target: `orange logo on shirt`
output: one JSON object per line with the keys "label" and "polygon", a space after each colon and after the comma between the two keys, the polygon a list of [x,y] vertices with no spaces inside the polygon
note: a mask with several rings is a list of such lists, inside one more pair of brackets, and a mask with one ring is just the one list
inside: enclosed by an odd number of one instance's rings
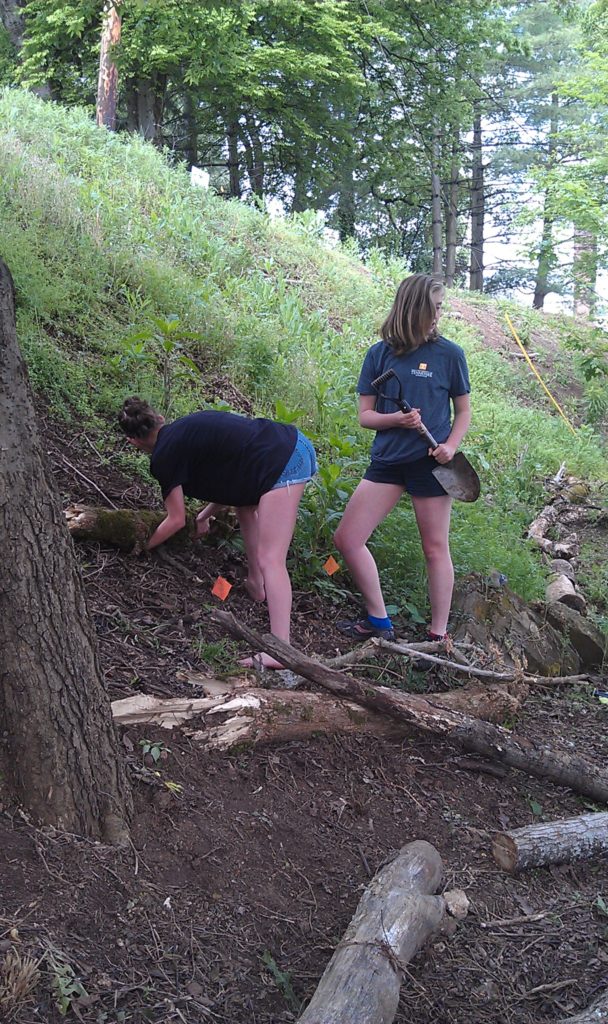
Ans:
{"label": "orange logo on shirt", "polygon": [[427,368],[427,364],[425,363],[420,363],[418,368],[420,369],[418,370],[426,370]]}

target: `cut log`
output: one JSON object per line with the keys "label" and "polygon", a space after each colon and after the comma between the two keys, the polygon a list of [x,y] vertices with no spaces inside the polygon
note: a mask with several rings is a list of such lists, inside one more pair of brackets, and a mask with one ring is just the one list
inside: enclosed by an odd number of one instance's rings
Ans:
{"label": "cut log", "polygon": [[546,588],[545,595],[545,600],[546,604],[562,603],[580,612],[584,612],[586,608],[586,602],[583,596],[576,591],[574,584],[571,578],[564,574],[555,574]]}
{"label": "cut log", "polygon": [[291,669],[336,694],[406,722],[428,732],[445,736],[456,745],[542,778],[546,778],[599,801],[608,803],[608,771],[599,768],[565,751],[534,743],[526,739],[519,740],[502,728],[466,715],[447,710],[418,695],[407,695],[387,687],[380,687],[328,668],[270,634],[259,635],[240,623],[229,613],[214,610],[209,618],[232,636],[245,640],[256,649],[266,651]]}
{"label": "cut log", "polygon": [[592,813],[576,817],[532,825],[496,835],[492,845],[492,853],[499,866],[511,873],[548,864],[568,863],[573,860],[587,858],[608,850],[608,813]]}
{"label": "cut log", "polygon": [[[117,725],[154,724],[161,728],[171,729],[197,716],[205,717],[205,726],[190,735],[208,747],[227,749],[240,744],[268,744],[308,738],[315,733],[359,733],[386,738],[401,738],[411,732],[411,727],[399,720],[393,719],[348,700],[336,700],[327,695],[307,692],[259,689],[241,686],[229,692],[198,698],[159,698],[145,693],[112,702],[112,714]],[[455,696],[466,707],[467,697],[472,707],[499,720],[516,711],[519,703],[516,697],[496,687],[494,694],[487,694],[487,688],[482,692],[477,690],[433,695],[439,702]]]}
{"label": "cut log", "polygon": [[397,1010],[400,986],[406,965],[414,955],[441,927],[447,912],[444,897],[432,895],[440,883],[442,871],[441,859],[436,849],[427,842],[417,841],[404,846],[391,863],[382,868],[369,884],[343,937],[336,949],[307,1008],[299,1019],[299,1024],[391,1024]]}
{"label": "cut log", "polygon": [[608,1024],[608,992],[606,992],[578,1015],[556,1022],[556,1024]]}

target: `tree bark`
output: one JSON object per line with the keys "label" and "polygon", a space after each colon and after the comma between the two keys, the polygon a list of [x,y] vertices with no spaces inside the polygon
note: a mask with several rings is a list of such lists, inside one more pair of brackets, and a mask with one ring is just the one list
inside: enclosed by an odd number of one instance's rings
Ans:
{"label": "tree bark", "polygon": [[545,778],[608,804],[608,773],[565,751],[534,743],[526,739],[519,740],[503,729],[489,723],[444,709],[417,695],[406,695],[390,688],[376,686],[328,668],[313,660],[271,634],[258,635],[237,621],[228,613],[213,610],[210,618],[232,636],[245,640],[257,649],[266,651],[295,672],[312,680],[332,692],[407,722],[427,732],[442,735],[458,746],[541,778]]}
{"label": "tree bark", "polygon": [[119,841],[125,838],[125,824],[130,814],[130,792],[107,697],[97,663],[94,634],[85,603],[83,587],[57,495],[46,473],[42,446],[35,426],[35,412],[16,335],[13,284],[7,266],[0,261],[0,436],[3,442],[0,463],[0,553],[2,565],[11,569],[0,576],[0,728],[6,738],[6,772],[11,791],[37,821],[96,838]]}
{"label": "tree bark", "polygon": [[476,103],[473,128],[472,159],[471,204],[471,220],[470,271],[469,290],[482,292],[484,281],[484,245],[485,195],[482,135],[482,127],[481,110]]}
{"label": "tree bark", "polygon": [[458,240],[458,203],[460,164],[458,153],[458,141],[454,139],[452,145],[452,158],[450,168],[450,181],[444,186],[444,197],[446,232],[445,283],[447,287],[453,287],[456,273],[456,260]]}
{"label": "tree bark", "polygon": [[574,300],[574,315],[579,318],[586,319],[592,317],[595,313],[597,302],[598,244],[597,237],[593,232],[574,226],[573,256]]}
{"label": "tree bark", "polygon": [[417,841],[404,846],[391,863],[382,868],[369,884],[343,937],[336,949],[307,1008],[299,1019],[299,1024],[391,1024],[397,1010],[400,986],[407,964],[415,954],[440,928],[446,914],[446,903],[443,897],[433,895],[441,880],[442,864],[438,851],[426,841]]}
{"label": "tree bark", "polygon": [[499,866],[511,873],[534,867],[550,864],[567,863],[576,859],[589,858],[608,850],[608,813],[592,813],[569,819],[564,819],[529,826],[496,835],[492,845],[492,853]]}
{"label": "tree bark", "polygon": [[431,179],[432,203],[432,243],[433,257],[432,272],[434,277],[442,279],[443,246],[442,237],[442,205],[440,173],[440,137],[439,128],[436,128],[433,133]]}
{"label": "tree bark", "polygon": [[[227,749],[242,743],[260,745],[307,739],[315,733],[355,733],[390,738],[400,738],[412,732],[409,725],[365,708],[353,702],[305,691],[260,689],[245,687],[227,688],[223,694],[198,698],[159,698],[144,693],[112,702],[112,713],[116,724],[124,726],[153,723],[164,728],[171,728],[197,716],[205,716],[205,727],[193,735],[206,746]],[[495,691],[488,698],[485,710],[495,720],[502,720],[513,711],[514,698],[502,691]],[[480,697],[479,692],[467,693],[466,689],[457,692],[463,707],[467,707],[467,696],[475,708]],[[438,702],[449,701],[452,693],[429,695]]]}
{"label": "tree bark", "polygon": [[[553,219],[549,194],[545,192],[543,207],[543,224],[533,301],[533,309],[543,309],[545,299],[550,290],[549,277],[554,260],[553,243]],[[556,143],[556,138],[558,127],[559,95],[554,91],[551,96],[551,105],[547,159],[547,166],[550,170],[555,163]]]}
{"label": "tree bark", "polygon": [[[115,547],[124,551],[131,552],[148,539],[165,516],[165,512],[127,509],[107,509],[82,505],[68,506],[64,513],[69,531],[74,540],[89,541]],[[226,508],[219,511],[212,521],[210,533],[210,537],[227,537],[232,535],[238,527],[235,512]],[[163,547],[183,549],[193,543],[195,538],[195,525],[193,516],[189,516],[185,527],[166,541]]]}
{"label": "tree bark", "polygon": [[116,131],[116,117],[118,97],[118,69],[112,58],[112,48],[120,42],[121,32],[121,20],[118,9],[121,0],[108,0],[105,8],[100,48],[100,55],[96,110],[96,122],[98,126],[104,126],[111,131]]}
{"label": "tree bark", "polygon": [[238,120],[235,118],[229,120],[226,127],[226,132],[228,156],[227,164],[229,175],[229,194],[231,198],[240,198],[242,190],[240,176],[240,163],[238,147],[238,141],[239,129]]}
{"label": "tree bark", "polygon": [[556,1022],[556,1024],[608,1024],[608,990],[602,996],[579,1014],[569,1018]]}
{"label": "tree bark", "polygon": [[21,48],[24,32],[24,21],[23,14],[21,9],[22,5],[18,0],[0,0],[0,23],[5,30],[14,49],[18,52]]}

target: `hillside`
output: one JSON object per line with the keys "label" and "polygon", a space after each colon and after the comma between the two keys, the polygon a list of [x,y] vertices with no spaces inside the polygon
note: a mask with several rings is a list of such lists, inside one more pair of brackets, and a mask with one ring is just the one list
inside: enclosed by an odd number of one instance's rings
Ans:
{"label": "hillside", "polygon": [[[552,1024],[581,1009],[606,984],[608,891],[602,858],[508,877],[499,873],[489,852],[492,832],[598,808],[568,790],[459,751],[411,728],[398,738],[318,733],[273,745],[208,752],[190,731],[135,725],[121,732],[136,804],[131,847],[119,852],[54,829],[37,830],[0,794],[0,881],[5,894],[0,955],[14,948],[38,962],[39,979],[31,1000],[12,1013],[0,962],[0,1011],[19,1024],[77,1018],[88,1024],[200,1023],[275,1024],[297,1020],[354,910],[362,888],[387,857],[411,838],[428,838],[443,856],[446,886],[466,888],[473,909],[453,937],[439,936],[410,966],[395,1024]],[[329,578],[322,570],[336,522],[365,462],[368,440],[356,426],[354,390],[357,371],[404,269],[373,254],[364,262],[352,251],[327,246],[313,217],[273,220],[255,209],[191,188],[187,175],[148,145],[98,131],[86,117],[12,90],[0,97],[0,253],[16,277],[19,336],[36,396],[39,430],[62,501],[137,509],[160,505],[157,489],[115,428],[115,413],[125,395],[139,391],[175,415],[206,404],[296,421],[314,438],[321,455],[320,480],[305,498],[294,543],[294,644],[312,656],[331,658],[352,646],[334,630],[334,622],[356,602],[344,571]],[[584,359],[601,360],[605,338],[583,325],[452,292],[441,330],[465,347],[471,368],[476,419],[465,449],[483,477],[483,499],[456,512],[453,543],[458,579],[499,569],[525,600],[542,596],[547,569],[523,537],[527,526],[546,501],[547,482],[560,468],[591,483],[598,523],[588,539],[581,581],[600,625],[606,617],[604,386],[601,374],[586,376]],[[251,628],[266,629],[265,610],[246,599],[240,543],[235,537],[205,543],[180,556],[142,558],[93,543],[76,545],[99,646],[100,667],[112,701],[139,693],[190,698],[204,693],[203,679],[244,681],[234,666],[240,648],[208,621],[218,574],[235,583],[226,607]],[[566,743],[600,766],[608,762],[604,709],[583,685],[533,691],[510,728],[529,742]],[[379,530],[375,549],[401,632],[414,640],[425,610],[424,576],[413,516],[406,505]],[[445,691],[455,686],[454,674],[440,668],[426,674],[390,656],[356,672],[409,693]],[[527,369],[505,329],[507,309],[551,390],[577,427],[572,434]]]}

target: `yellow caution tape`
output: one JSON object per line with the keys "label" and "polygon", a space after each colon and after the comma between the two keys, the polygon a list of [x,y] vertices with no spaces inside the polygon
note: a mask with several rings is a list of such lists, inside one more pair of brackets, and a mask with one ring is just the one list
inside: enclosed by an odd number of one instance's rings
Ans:
{"label": "yellow caution tape", "polygon": [[532,362],[521,341],[515,329],[508,313],[504,314],[512,333],[522,352],[527,362],[539,381],[548,396],[553,403],[573,434],[576,434],[576,430],[544,382],[540,374]]}

